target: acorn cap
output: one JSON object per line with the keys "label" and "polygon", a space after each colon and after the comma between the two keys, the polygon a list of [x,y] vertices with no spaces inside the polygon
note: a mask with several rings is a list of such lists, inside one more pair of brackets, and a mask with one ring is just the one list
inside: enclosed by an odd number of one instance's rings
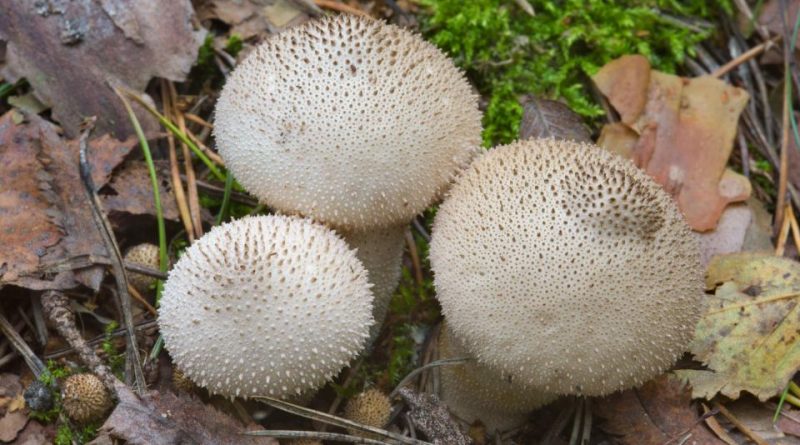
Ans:
{"label": "acorn cap", "polygon": [[478,360],[522,383],[557,394],[603,395],[640,384],[666,370],[686,348],[700,315],[700,299],[703,294],[702,271],[697,241],[672,200],[662,188],[630,162],[590,144],[539,138],[496,148],[474,162],[458,181],[437,213],[429,252],[437,293],[450,327]]}
{"label": "acorn cap", "polygon": [[222,91],[216,107],[215,135],[221,156],[242,186],[268,205],[286,214],[301,214],[340,229],[360,230],[406,223],[440,197],[458,171],[471,161],[482,141],[477,97],[461,71],[436,47],[406,29],[372,19],[342,14],[308,22],[266,39],[233,71]]}
{"label": "acorn cap", "polygon": [[112,407],[113,403],[110,395],[100,379],[93,374],[86,373],[72,375],[66,378],[62,386],[62,406],[69,418],[78,423],[87,423],[99,419]]}
{"label": "acorn cap", "polygon": [[170,273],[162,296],[158,323],[173,361],[191,380],[215,394],[246,397],[264,395],[282,398],[299,395],[318,388],[328,381],[363,350],[372,321],[372,297],[366,271],[344,240],[328,228],[301,218],[272,215],[245,218],[214,228],[185,251]]}

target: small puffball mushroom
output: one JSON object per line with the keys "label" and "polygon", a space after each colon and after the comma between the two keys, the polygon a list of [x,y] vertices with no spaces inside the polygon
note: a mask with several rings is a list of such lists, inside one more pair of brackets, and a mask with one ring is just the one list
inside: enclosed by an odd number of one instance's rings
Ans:
{"label": "small puffball mushroom", "polygon": [[[440,398],[454,416],[471,425],[478,419],[484,424],[489,432],[510,430],[524,425],[532,411],[553,401],[557,396],[517,385],[501,374],[476,361],[473,360],[461,365],[447,365],[438,367],[440,375]],[[447,326],[443,324],[438,339],[439,359],[470,358],[471,355]]]}
{"label": "small puffball mushroom", "polygon": [[189,393],[194,392],[197,388],[194,382],[182,371],[178,368],[176,366],[173,370],[172,377],[173,385],[177,390]]}
{"label": "small puffball mushroom", "polygon": [[78,423],[87,423],[99,419],[110,409],[113,404],[110,394],[98,377],[93,374],[86,373],[72,375],[66,378],[62,386],[62,405],[69,418]]}
{"label": "small puffball mushroom", "polygon": [[559,394],[603,395],[640,384],[666,370],[687,347],[699,317],[703,286],[697,241],[672,200],[662,188],[630,162],[590,144],[545,139],[518,142],[492,150],[469,166],[436,214],[430,256],[437,294],[450,327],[478,360],[524,384]]}
{"label": "small puffball mushroom", "polygon": [[[345,418],[363,425],[379,428],[384,428],[389,420],[391,412],[391,404],[389,399],[384,393],[377,389],[372,388],[362,392],[349,400],[345,408],[344,413]],[[375,438],[373,434],[367,433],[349,428],[348,431],[351,435],[367,438]]]}
{"label": "small puffball mushroom", "polygon": [[478,152],[481,129],[477,98],[461,71],[439,49],[408,30],[365,17],[339,15],[305,23],[265,40],[234,70],[223,89],[216,106],[215,137],[222,157],[241,185],[264,202],[284,213],[308,216],[337,228],[349,230],[379,227],[405,223],[440,197],[456,175]]}
{"label": "small puffball mushroom", "polygon": [[330,229],[306,219],[272,215],[245,218],[214,228],[188,248],[169,274],[161,301],[158,323],[173,361],[191,380],[215,394],[246,397],[262,395],[287,398],[318,388],[329,380],[363,350],[372,321],[372,297],[366,271],[346,242]]}
{"label": "small puffball mushroom", "polygon": [[[150,243],[141,243],[129,249],[123,257],[126,262],[134,263],[154,269],[158,270],[160,265],[160,260],[159,247]],[[146,292],[156,283],[156,278],[138,273],[132,272],[127,273],[129,283],[135,288],[141,292]]]}
{"label": "small puffball mushroom", "polygon": [[372,292],[374,296],[373,309],[373,316],[375,323],[370,330],[370,336],[367,344],[371,345],[377,337],[388,312],[391,299],[401,276],[402,263],[407,225],[401,225],[391,227],[358,231],[342,232],[342,236],[352,248],[356,249],[356,255],[368,272],[368,279],[372,286]]}

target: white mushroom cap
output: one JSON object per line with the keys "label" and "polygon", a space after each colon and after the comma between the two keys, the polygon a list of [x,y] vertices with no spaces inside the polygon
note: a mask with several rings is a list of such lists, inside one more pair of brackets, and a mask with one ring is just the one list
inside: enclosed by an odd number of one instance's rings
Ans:
{"label": "white mushroom cap", "polygon": [[639,384],[667,369],[686,348],[699,318],[703,285],[697,242],[672,200],[652,179],[628,161],[589,144],[541,139],[519,142],[489,151],[466,171],[437,212],[430,252],[438,298],[451,328],[479,360],[525,384],[560,394],[602,395]]}
{"label": "white mushroom cap", "polygon": [[277,397],[295,396],[321,386],[359,354],[364,346],[372,321],[372,297],[366,271],[343,239],[326,227],[301,218],[272,215],[244,218],[213,229],[188,248],[169,274],[159,308],[159,324],[167,348],[175,363],[191,380],[219,395],[248,397],[266,395]]}
{"label": "white mushroom cap", "polygon": [[373,317],[375,321],[370,330],[370,336],[367,344],[371,345],[377,337],[388,312],[391,299],[400,279],[405,241],[405,235],[407,224],[385,228],[347,232],[341,234],[352,248],[356,249],[356,255],[368,272],[368,280],[372,284],[373,302]]}
{"label": "white mushroom cap", "polygon": [[283,213],[304,215],[338,228],[351,230],[405,223],[441,196],[455,174],[473,158],[480,143],[480,116],[476,96],[463,75],[441,51],[410,31],[368,18],[340,15],[306,23],[270,38],[252,52],[232,73],[217,102],[215,134],[220,153],[239,182],[252,194]]}
{"label": "white mushroom cap", "polygon": [[[454,416],[469,424],[479,420],[486,426],[488,431],[504,431],[524,425],[532,411],[553,401],[557,396],[517,385],[502,374],[477,361],[471,361],[461,365],[446,365],[438,367],[440,374],[440,398]],[[469,358],[471,355],[445,324],[441,328],[438,340],[439,359]]]}

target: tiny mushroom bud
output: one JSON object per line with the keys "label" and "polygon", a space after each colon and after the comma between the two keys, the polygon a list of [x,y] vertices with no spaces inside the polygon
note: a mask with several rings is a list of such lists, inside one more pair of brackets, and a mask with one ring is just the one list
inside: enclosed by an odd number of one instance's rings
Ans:
{"label": "tiny mushroom bud", "polygon": [[372,286],[372,292],[374,296],[373,313],[375,324],[371,327],[368,345],[372,344],[377,337],[388,312],[390,301],[400,279],[402,266],[402,260],[405,243],[405,236],[407,225],[401,225],[385,228],[371,229],[358,231],[342,232],[342,236],[352,248],[356,249],[356,254],[368,272],[368,278]]}
{"label": "tiny mushroom bud", "polygon": [[354,230],[406,223],[442,195],[457,172],[472,160],[482,139],[477,98],[461,71],[436,47],[406,29],[364,17],[339,15],[305,23],[265,40],[235,69],[225,85],[216,106],[215,136],[222,157],[241,185],[264,202],[284,213],[306,215],[336,228]]}
{"label": "tiny mushroom bud", "polygon": [[699,316],[703,286],[697,241],[672,200],[658,184],[630,162],[590,144],[544,139],[519,142],[492,150],[469,166],[436,214],[430,256],[438,296],[451,329],[479,361],[513,378],[515,382],[558,394],[603,395],[640,384],[666,370],[684,350],[691,339]]}
{"label": "tiny mushroom bud", "polygon": [[[362,392],[349,400],[345,408],[344,415],[345,418],[363,425],[379,428],[383,428],[389,420],[391,412],[391,404],[389,399],[384,393],[377,389],[372,388]],[[375,438],[374,435],[356,430],[348,429],[348,432],[352,435],[367,438]]]}
{"label": "tiny mushroom bud", "polygon": [[272,215],[245,218],[214,228],[188,248],[169,274],[159,310],[159,324],[167,348],[175,363],[191,380],[215,394],[247,398],[261,395],[284,398],[297,396],[316,389],[329,380],[363,350],[372,321],[372,299],[365,269],[345,241],[330,229],[306,219]]}
{"label": "tiny mushroom bud", "polygon": [[[129,249],[124,256],[124,261],[134,263],[154,269],[158,270],[160,265],[159,252],[158,246],[150,243],[141,243]],[[141,292],[146,292],[156,282],[155,278],[135,272],[128,272],[128,277],[129,283],[135,288]]]}
{"label": "tiny mushroom bud", "polygon": [[87,373],[73,374],[65,379],[62,388],[62,405],[69,418],[78,423],[85,423],[100,419],[111,407],[113,403],[110,395],[100,379],[93,374]]}
{"label": "tiny mushroom bud", "polygon": [[[469,424],[479,420],[484,424],[489,432],[504,431],[522,426],[528,418],[531,411],[556,399],[556,395],[530,389],[514,383],[510,377],[501,374],[481,363],[472,360],[462,365],[443,365],[438,368],[440,373],[440,397],[442,401],[457,418]],[[453,334],[447,326],[443,325],[438,339],[439,359],[471,358],[470,353]]]}

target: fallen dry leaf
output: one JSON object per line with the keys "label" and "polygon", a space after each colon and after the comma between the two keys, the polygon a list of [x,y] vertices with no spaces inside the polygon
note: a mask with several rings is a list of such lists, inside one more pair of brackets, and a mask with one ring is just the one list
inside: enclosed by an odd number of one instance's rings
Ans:
{"label": "fallen dry leaf", "polygon": [[209,0],[198,7],[198,17],[202,20],[216,19],[231,26],[230,34],[235,34],[245,40],[266,32],[275,33],[293,25],[301,23],[308,19],[308,15],[303,12],[297,5],[288,0]]}
{"label": "fallen dry leaf", "polygon": [[[144,161],[127,161],[118,171],[107,186],[115,192],[102,194],[101,198],[104,210],[108,212],[122,212],[134,215],[156,215],[153,194],[153,188],[147,167]],[[155,163],[159,184],[160,197],[164,218],[175,221],[179,221],[179,214],[169,178],[169,161],[156,159]]]}
{"label": "fallen dry leaf", "polygon": [[710,399],[719,393],[732,399],[737,399],[742,391],[747,391],[764,401],[780,393],[800,366],[800,309],[798,303],[800,296],[800,263],[784,258],[761,253],[738,253],[715,257],[709,265],[706,281],[706,289],[716,289],[714,296],[707,297],[707,312],[697,325],[690,349],[696,358],[708,366],[709,370],[684,370],[676,372],[692,385],[694,397]]}
{"label": "fallen dry leaf", "polygon": [[[2,75],[11,82],[25,77],[32,86],[38,100],[53,107],[53,118],[61,123],[68,137],[77,137],[81,121],[87,116],[98,116],[98,133],[111,133],[121,138],[131,135],[132,131],[127,113],[110,86],[119,84],[141,94],[152,77],[160,77],[178,81],[184,80],[196,58],[198,49],[206,31],[193,29],[191,22],[193,11],[190,0],[142,0],[131,2],[120,0],[75,0],[67,2],[51,0],[7,0],[0,16],[0,39],[7,41],[6,62]],[[140,116],[146,129],[156,128],[155,121],[143,112]]]}
{"label": "fallen dry leaf", "polygon": [[639,136],[636,132],[626,125],[618,122],[605,125],[601,128],[601,133],[597,141],[597,145],[609,151],[627,159],[632,159],[633,155]]}
{"label": "fallen dry leaf", "polygon": [[[0,283],[8,283],[39,290],[67,286],[74,279],[95,289],[99,287],[103,272],[101,267],[93,267],[61,275],[61,280],[41,281],[36,272],[40,262],[52,262],[83,254],[106,255],[105,249],[92,217],[78,169],[78,142],[61,139],[56,126],[35,115],[27,116],[27,122],[13,123],[13,111],[0,118],[0,139],[10,142],[1,146],[4,162],[0,167],[0,172],[13,169],[0,177],[0,184],[10,181],[8,188],[4,187],[0,193],[0,226],[0,239],[5,247],[0,252]],[[135,146],[134,138],[122,143],[106,136],[90,141],[88,155],[94,181],[97,187],[103,186],[108,180],[113,170]]]}
{"label": "fallen dry leaf", "polygon": [[[653,380],[638,388],[628,390],[605,397],[594,404],[597,415],[605,420],[599,425],[602,430],[617,437],[618,443],[625,445],[662,445],[666,443],[682,443],[700,445],[725,445],[722,441],[715,437],[702,423],[697,408],[692,404],[690,392],[685,384],[670,376],[664,375]],[[682,442],[688,435],[690,440]]]}
{"label": "fallen dry leaf", "polygon": [[675,199],[693,229],[701,232],[713,229],[727,204],[745,200],[751,194],[751,186],[746,178],[726,169],[736,131],[739,116],[749,97],[745,91],[708,76],[686,79],[654,71],[650,72],[645,105],[641,107],[641,85],[645,76],[641,74],[645,60],[638,55],[611,62],[601,69],[593,78],[602,92],[624,117],[624,122],[638,137],[615,128],[603,132],[607,134],[598,142],[612,151],[625,153],[632,150],[632,158],[637,165],[656,179]]}
{"label": "fallen dry leaf", "polygon": [[35,420],[30,420],[22,431],[19,432],[15,440],[8,445],[42,445],[54,443],[55,435],[55,424],[52,424],[45,426]]}
{"label": "fallen dry leaf", "polygon": [[697,235],[700,241],[701,259],[702,266],[706,267],[714,256],[743,251],[742,250],[747,231],[753,221],[753,211],[745,204],[736,204],[726,208],[722,214],[716,228],[712,231],[701,233]]}
{"label": "fallen dry leaf", "polygon": [[[726,403],[725,408],[740,422],[748,428],[760,438],[764,440],[771,445],[796,445],[800,444],[800,440],[792,437],[787,437],[785,433],[772,421],[775,413],[775,407],[767,404],[762,403],[751,397],[746,397],[732,402]],[[753,443],[736,428],[730,424],[730,435],[740,443]],[[721,416],[716,417],[722,421],[725,417]]]}
{"label": "fallen dry leaf", "polygon": [[17,438],[19,432],[23,430],[29,419],[27,415],[24,412],[16,411],[14,412],[7,412],[0,420],[0,442],[9,442]]}
{"label": "fallen dry leaf", "polygon": [[800,411],[788,407],[784,405],[777,422],[776,425],[783,433],[797,437],[800,437]]}
{"label": "fallen dry leaf", "polygon": [[[233,444],[249,444],[278,445],[277,440],[271,438],[241,435],[248,429],[232,418],[203,403],[197,398],[183,394],[179,396],[169,392],[151,391],[140,400],[126,388],[121,388],[118,392],[120,401],[100,429],[98,438],[92,444],[109,443],[107,439],[125,440],[129,445],[167,445],[182,443],[218,445]],[[250,430],[259,428],[254,425]]]}
{"label": "fallen dry leaf", "polygon": [[557,101],[533,98],[523,105],[524,112],[520,128],[520,139],[540,138],[538,137],[572,140],[583,142],[591,142],[591,136],[589,131],[580,116],[573,111],[566,105]]}

